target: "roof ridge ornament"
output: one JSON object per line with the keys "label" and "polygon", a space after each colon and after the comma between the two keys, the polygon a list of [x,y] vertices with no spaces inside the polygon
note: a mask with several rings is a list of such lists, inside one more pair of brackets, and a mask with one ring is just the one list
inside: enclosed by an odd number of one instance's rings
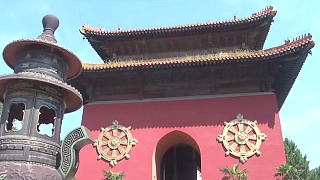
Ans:
{"label": "roof ridge ornament", "polygon": [[57,28],[58,28],[59,24],[59,20],[56,16],[49,14],[45,16],[44,16],[42,20],[43,29],[43,33],[35,39],[37,39],[42,40],[54,43],[57,43],[57,40],[55,38],[54,33]]}

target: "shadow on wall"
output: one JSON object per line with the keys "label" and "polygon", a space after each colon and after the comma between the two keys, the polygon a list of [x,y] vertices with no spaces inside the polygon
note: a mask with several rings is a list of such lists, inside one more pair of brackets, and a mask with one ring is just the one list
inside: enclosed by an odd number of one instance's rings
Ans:
{"label": "shadow on wall", "polygon": [[268,124],[268,128],[273,128],[275,124],[275,116],[278,112],[275,94],[265,94],[267,95],[233,97],[190,100],[163,101],[151,102],[127,103],[101,104],[90,105],[85,105],[84,108],[82,124],[92,131],[97,131],[102,127],[110,126],[114,120],[118,120],[120,124],[127,126],[132,126],[133,129],[146,128],[162,128],[185,127],[208,126],[224,126],[224,121],[228,122],[236,118],[237,114],[242,114],[246,119],[253,120],[257,120],[258,124]]}

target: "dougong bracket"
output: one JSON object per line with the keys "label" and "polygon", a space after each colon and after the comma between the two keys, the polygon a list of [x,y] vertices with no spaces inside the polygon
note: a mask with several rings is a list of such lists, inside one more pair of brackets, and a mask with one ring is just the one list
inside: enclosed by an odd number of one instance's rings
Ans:
{"label": "dougong bracket", "polygon": [[94,142],[90,135],[89,131],[86,127],[82,126],[81,126],[68,134],[61,144],[61,164],[58,170],[64,180],[71,180],[75,175],[78,169],[79,165],[79,153],[80,149],[86,145],[91,144]]}

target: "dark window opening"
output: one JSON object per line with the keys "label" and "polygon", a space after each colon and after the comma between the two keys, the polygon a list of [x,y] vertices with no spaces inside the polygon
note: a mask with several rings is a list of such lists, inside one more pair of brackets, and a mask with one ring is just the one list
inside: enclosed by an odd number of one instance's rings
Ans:
{"label": "dark window opening", "polygon": [[178,144],[174,146],[167,150],[162,159],[161,166],[161,180],[200,180],[202,179],[201,174],[201,162],[199,153],[194,149],[190,146],[185,144]]}
{"label": "dark window opening", "polygon": [[6,130],[9,131],[18,131],[22,129],[23,125],[23,119],[25,107],[25,104],[23,103],[14,103],[10,105],[10,107],[8,117],[6,124]]}
{"label": "dark window opening", "polygon": [[39,134],[46,135],[52,137],[54,133],[54,124],[56,116],[56,113],[54,109],[51,109],[47,107],[43,106],[42,106],[39,111],[39,118],[37,126],[37,130]]}
{"label": "dark window opening", "polygon": [[61,164],[61,154],[58,152],[56,155],[56,166],[55,166],[57,170],[60,166]]}

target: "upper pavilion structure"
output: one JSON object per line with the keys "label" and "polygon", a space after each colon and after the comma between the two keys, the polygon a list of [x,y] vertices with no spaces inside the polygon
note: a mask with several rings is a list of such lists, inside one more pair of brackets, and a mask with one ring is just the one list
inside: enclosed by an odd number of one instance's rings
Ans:
{"label": "upper pavilion structure", "polygon": [[291,40],[286,40],[284,44],[273,48],[262,50],[272,22],[277,12],[270,6],[257,13],[253,13],[250,17],[241,19],[236,18],[226,21],[158,28],[131,30],[124,30],[120,29],[112,31],[84,25],[80,31],[89,42],[104,62],[100,64],[88,63],[83,63],[83,71],[79,78],[72,83],[82,91],[85,103],[100,101],[109,101],[190,96],[261,92],[272,92],[276,94],[279,108],[282,106],[310,50],[315,46],[310,33]]}
{"label": "upper pavilion structure", "polygon": [[[277,12],[271,6],[267,8],[246,18],[240,19],[235,18],[228,21],[158,28],[133,30],[124,30],[120,28],[114,31],[84,25],[80,31],[99,55],[104,62],[98,64],[90,63],[82,63],[83,72],[70,83],[80,91],[83,96],[84,104],[82,124],[88,127],[93,137],[97,137],[94,147],[85,147],[79,154],[82,163],[77,174],[77,179],[102,179],[98,172],[88,175],[87,171],[94,172],[105,170],[107,162],[111,165],[110,170],[115,171],[126,172],[126,178],[133,179],[171,180],[173,176],[178,180],[194,180],[201,175],[202,180],[223,179],[219,168],[232,165],[240,161],[249,172],[248,179],[274,180],[275,167],[285,163],[285,153],[280,123],[279,112],[309,53],[315,45],[309,33],[291,40],[286,40],[284,44],[268,49],[263,48],[270,27]],[[122,139],[125,135],[123,124],[131,128],[127,140]],[[133,150],[129,142],[136,145]],[[97,162],[96,158],[106,160]],[[112,123],[116,119],[121,121],[122,127],[117,120]],[[122,160],[126,155],[127,161]]]}
{"label": "upper pavilion structure", "polygon": [[260,50],[262,49],[271,24],[276,13],[273,7],[269,7],[260,12],[252,14],[250,17],[241,19],[234,18],[233,20],[198,24],[193,24],[170,27],[142,29],[134,30],[123,30],[119,28],[115,31],[110,31],[103,29],[84,25],[80,31],[86,38],[99,55],[105,62],[115,60],[149,59],[158,58],[184,56],[188,55],[209,54],[213,54],[222,51],[228,51],[237,49]]}

